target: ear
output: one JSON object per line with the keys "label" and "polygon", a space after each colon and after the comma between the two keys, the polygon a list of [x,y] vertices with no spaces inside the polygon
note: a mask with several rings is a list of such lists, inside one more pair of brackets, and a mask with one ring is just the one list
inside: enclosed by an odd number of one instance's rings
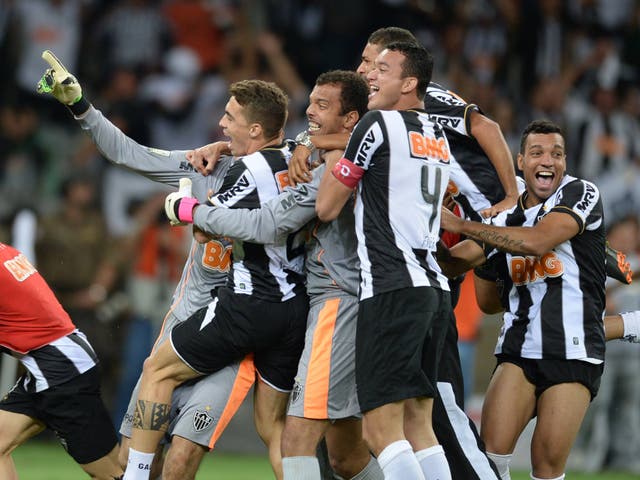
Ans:
{"label": "ear", "polygon": [[518,152],[517,157],[517,163],[518,169],[522,171],[523,169],[524,158],[522,154]]}
{"label": "ear", "polygon": [[251,139],[254,139],[259,137],[262,133],[262,126],[258,123],[253,123],[249,128],[249,134]]}
{"label": "ear", "polygon": [[349,112],[344,116],[343,123],[343,128],[348,129],[350,132],[359,120],[360,119],[359,115],[357,111],[354,110]]}
{"label": "ear", "polygon": [[402,93],[409,93],[413,90],[417,90],[418,80],[416,77],[406,77],[403,82],[402,91]]}

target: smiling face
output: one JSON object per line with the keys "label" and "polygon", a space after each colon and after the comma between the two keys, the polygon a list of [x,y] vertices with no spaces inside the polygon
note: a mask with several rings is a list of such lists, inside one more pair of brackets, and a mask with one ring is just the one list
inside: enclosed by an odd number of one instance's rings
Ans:
{"label": "smiling face", "polygon": [[565,141],[560,133],[530,133],[527,137],[522,154],[518,154],[518,167],[522,170],[527,187],[528,196],[526,202],[528,207],[541,203],[551,196],[557,189],[566,171]]}
{"label": "smiling face", "polygon": [[321,85],[316,85],[309,96],[310,103],[306,111],[309,124],[308,130],[310,135],[338,133],[348,131],[345,127],[345,115],[342,114],[341,93],[341,87],[336,84],[329,83]]}
{"label": "smiling face", "polygon": [[368,73],[367,78],[370,89],[368,109],[389,110],[396,109],[401,100],[403,92],[407,87],[408,77],[404,77],[402,67],[405,57],[402,53],[385,49],[376,57],[375,64],[375,68]]}
{"label": "smiling face", "polygon": [[233,95],[225,106],[225,112],[219,122],[219,126],[223,129],[223,134],[229,138],[229,147],[233,156],[242,156],[251,153],[248,151],[251,132],[255,125],[250,124],[246,118],[244,112],[244,108],[238,103]]}

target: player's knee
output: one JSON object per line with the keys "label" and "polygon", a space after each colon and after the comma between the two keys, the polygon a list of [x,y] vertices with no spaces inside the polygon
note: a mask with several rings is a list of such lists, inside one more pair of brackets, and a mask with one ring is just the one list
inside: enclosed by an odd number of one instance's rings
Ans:
{"label": "player's knee", "polygon": [[382,429],[378,428],[371,422],[363,422],[362,427],[362,438],[365,444],[370,451],[378,454],[386,445],[385,441],[386,441],[384,433]]}
{"label": "player's knee", "polygon": [[281,444],[282,454],[287,457],[294,456],[314,456],[320,439],[320,436],[314,434],[314,432],[309,432],[299,429],[288,428],[285,423],[285,427],[282,434]]}
{"label": "player's knee", "polygon": [[280,442],[281,433],[284,429],[284,425],[285,421],[284,416],[275,414],[267,414],[264,412],[256,412],[254,416],[255,427],[258,435],[266,445],[269,445],[272,440],[276,438]]}
{"label": "player's knee", "polygon": [[542,459],[532,459],[533,475],[538,478],[545,478],[554,479],[562,474],[565,470],[567,457],[561,455],[549,455]]}
{"label": "player's knee", "polygon": [[366,448],[361,451],[352,451],[340,450],[336,452],[332,451],[328,451],[329,463],[333,471],[342,478],[352,478],[365,468],[370,459],[370,453]]}
{"label": "player's knee", "polygon": [[6,457],[10,456],[13,450],[19,445],[11,439],[4,439],[0,438],[0,457]]}

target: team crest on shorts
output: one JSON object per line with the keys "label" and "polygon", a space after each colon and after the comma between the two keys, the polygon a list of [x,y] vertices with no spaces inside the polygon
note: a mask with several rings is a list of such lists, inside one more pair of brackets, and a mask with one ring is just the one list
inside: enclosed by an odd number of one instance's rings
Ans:
{"label": "team crest on shorts", "polygon": [[295,404],[300,398],[302,394],[303,388],[301,384],[297,381],[296,381],[294,385],[293,389],[290,395],[290,404]]}
{"label": "team crest on shorts", "polygon": [[194,430],[198,432],[203,430],[210,426],[213,420],[213,417],[209,415],[209,413],[205,411],[196,410],[194,414],[193,421]]}

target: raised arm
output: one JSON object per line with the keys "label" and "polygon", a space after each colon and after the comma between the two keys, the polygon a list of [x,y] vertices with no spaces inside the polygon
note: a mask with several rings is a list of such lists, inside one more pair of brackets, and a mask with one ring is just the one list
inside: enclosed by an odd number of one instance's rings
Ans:
{"label": "raised arm", "polygon": [[45,72],[37,86],[37,92],[44,94],[50,94],[61,103],[67,106],[84,131],[91,137],[102,154],[111,162],[143,175],[155,181],[171,185],[177,186],[180,178],[187,176],[195,177],[199,176],[186,159],[184,151],[166,151],[142,146],[126,135],[97,110],[91,104],[83,95],[82,88],[77,80],[49,50],[43,52],[42,57],[51,66]]}
{"label": "raised arm", "polygon": [[471,133],[483,150],[495,168],[501,183],[505,191],[505,198],[501,201],[487,209],[481,211],[480,214],[486,218],[491,217],[504,210],[511,208],[516,202],[519,195],[516,181],[514,163],[509,148],[498,124],[484,115],[476,111],[472,111],[470,121]]}

